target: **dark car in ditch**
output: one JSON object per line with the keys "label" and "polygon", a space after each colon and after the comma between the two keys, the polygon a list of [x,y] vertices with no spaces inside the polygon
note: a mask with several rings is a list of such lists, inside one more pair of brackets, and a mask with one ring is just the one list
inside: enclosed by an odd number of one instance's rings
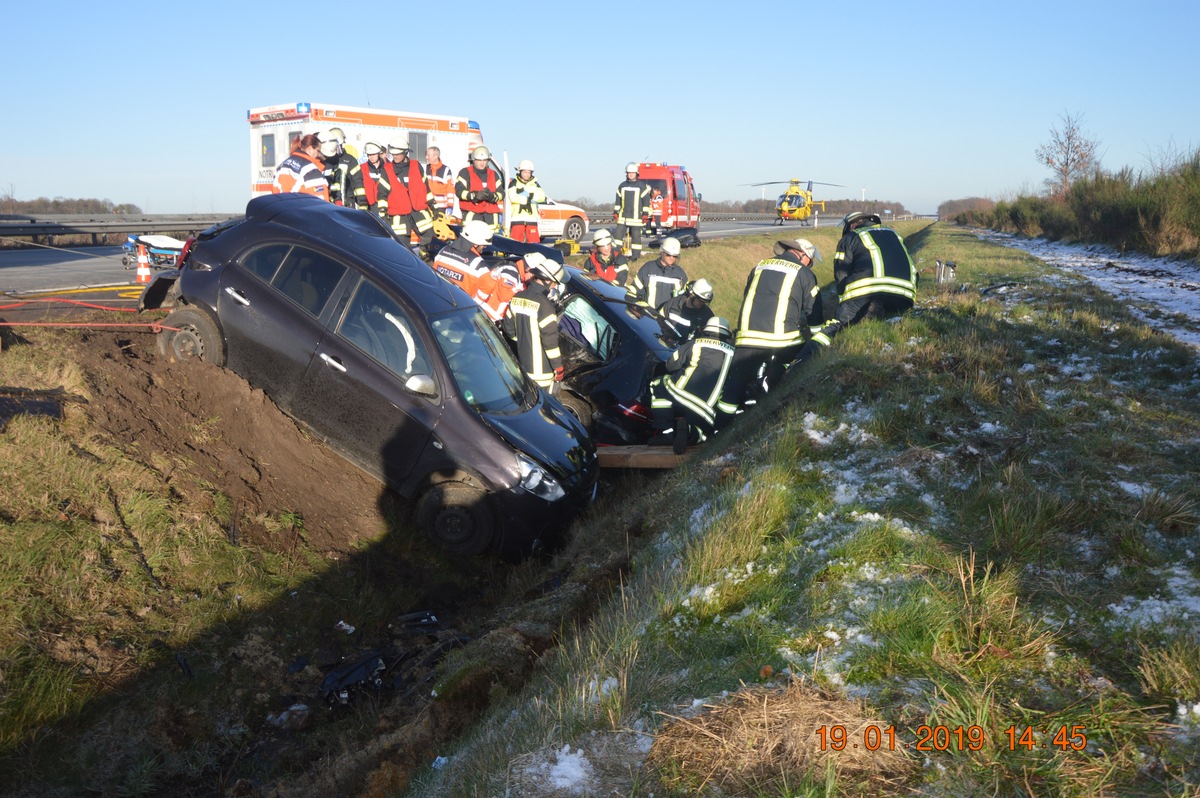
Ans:
{"label": "dark car in ditch", "polygon": [[394,238],[389,228],[374,216],[301,195],[267,195],[249,201],[245,216],[210,227],[186,246],[178,269],[159,273],[141,294],[140,309],[170,308],[157,342],[161,354],[179,360],[194,358],[225,366],[243,377],[339,453],[415,504],[417,524],[439,544],[461,554],[479,554],[494,546],[507,555],[524,553],[556,534],[594,498],[598,467],[594,444],[577,418],[526,379],[500,334],[467,294],[446,282]]}
{"label": "dark car in ditch", "polygon": [[[564,360],[564,378],[555,397],[581,420],[598,445],[633,445],[644,444],[655,434],[651,424],[649,382],[664,371],[664,364],[682,340],[676,330],[652,309],[633,300],[624,289],[578,268],[566,266],[569,277],[556,293],[555,302],[559,312],[559,341]],[[534,251],[563,264],[563,254],[555,248],[495,236],[483,256],[494,266],[505,260],[514,260]]]}

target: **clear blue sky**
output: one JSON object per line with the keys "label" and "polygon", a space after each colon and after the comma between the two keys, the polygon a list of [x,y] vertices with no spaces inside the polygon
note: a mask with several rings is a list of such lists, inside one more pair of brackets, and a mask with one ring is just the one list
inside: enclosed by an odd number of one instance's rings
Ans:
{"label": "clear blue sky", "polygon": [[1168,153],[1190,153],[1200,145],[1200,107],[1195,88],[1200,5],[1170,2],[859,2],[852,13],[841,3],[740,2],[452,3],[226,2],[68,2],[23,3],[6,15],[0,96],[5,112],[0,159],[0,195],[98,198],[139,205],[145,212],[241,212],[250,190],[247,108],[300,101],[461,115],[477,121],[492,151],[534,160],[541,183],[553,197],[609,199],[629,160],[663,160],[686,165],[707,200],[748,200],[762,194],[741,184],[796,177],[846,185],[818,190],[817,198],[866,198],[900,202],[916,213],[934,212],[941,201],[972,196],[1000,198],[1039,191],[1050,173],[1033,156],[1064,114],[1083,115],[1085,132],[1098,141],[1104,167],[1147,170]]}

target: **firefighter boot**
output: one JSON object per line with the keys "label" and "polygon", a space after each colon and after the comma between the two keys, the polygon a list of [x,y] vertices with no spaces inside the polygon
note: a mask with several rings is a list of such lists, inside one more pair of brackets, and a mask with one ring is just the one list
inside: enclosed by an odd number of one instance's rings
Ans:
{"label": "firefighter boot", "polygon": [[682,417],[676,417],[674,421],[672,448],[673,453],[677,455],[682,455],[687,450],[689,435],[689,425],[686,419]]}

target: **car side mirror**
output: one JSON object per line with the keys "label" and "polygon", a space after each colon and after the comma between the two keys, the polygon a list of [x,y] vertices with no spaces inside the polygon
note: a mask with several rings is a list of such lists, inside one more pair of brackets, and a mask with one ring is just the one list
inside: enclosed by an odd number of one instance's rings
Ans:
{"label": "car side mirror", "polygon": [[433,397],[437,395],[437,390],[436,385],[430,376],[422,374],[417,374],[408,378],[405,383],[406,389],[418,395],[429,397]]}

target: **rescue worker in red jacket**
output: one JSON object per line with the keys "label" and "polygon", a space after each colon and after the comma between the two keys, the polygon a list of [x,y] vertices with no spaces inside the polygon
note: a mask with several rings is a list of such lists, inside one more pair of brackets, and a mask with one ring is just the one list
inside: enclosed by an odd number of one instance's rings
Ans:
{"label": "rescue worker in red jacket", "polygon": [[385,162],[378,181],[377,207],[381,209],[391,225],[394,234],[401,243],[409,245],[414,232],[419,242],[419,253],[423,259],[429,260],[429,247],[433,237],[433,198],[424,179],[423,171],[419,163],[409,158],[409,143],[407,135],[402,134],[393,138],[388,145],[390,160]]}
{"label": "rescue worker in red jacket", "polygon": [[538,227],[539,217],[538,206],[546,202],[547,196],[534,176],[534,163],[526,158],[517,165],[517,175],[510,180],[507,189],[507,197],[509,202],[511,215],[510,221],[510,237],[518,241],[533,243],[540,243],[540,235]]}
{"label": "rescue worker in red jacket", "polygon": [[660,430],[669,426],[674,453],[682,454],[693,437],[701,440],[715,432],[725,419],[732,417],[737,408],[723,400],[725,388],[735,350],[730,340],[730,327],[725,319],[715,316],[707,322],[698,336],[675,350],[665,365],[667,374],[651,382],[651,407],[656,425]]}
{"label": "rescue worker in red jacket", "polygon": [[455,176],[449,167],[442,162],[440,148],[435,146],[429,146],[426,152],[426,162],[425,171],[426,181],[434,197],[434,206],[435,216],[440,213],[448,217],[455,217]]}
{"label": "rescue worker in red jacket", "polygon": [[638,164],[631,162],[626,166],[626,180],[618,185],[612,220],[616,223],[616,239],[623,243],[627,232],[630,238],[629,260],[635,261],[641,258],[643,247],[641,242],[643,228],[649,220],[651,212],[651,187],[646,181],[640,180]]}
{"label": "rescue worker in red jacket", "polygon": [[475,220],[483,221],[496,232],[500,231],[501,217],[501,203],[503,199],[503,177],[497,169],[490,164],[490,152],[486,146],[480,145],[473,149],[471,155],[471,163],[460,171],[455,182],[456,191],[464,222]]}
{"label": "rescue worker in red jacket", "polygon": [[668,299],[657,309],[659,313],[679,334],[681,341],[687,341],[694,337],[714,315],[710,305],[714,295],[713,286],[704,277],[686,284],[683,292]]}
{"label": "rescue worker in red jacket", "polygon": [[438,252],[432,263],[432,268],[446,280],[458,286],[468,293],[493,322],[498,322],[502,319],[508,302],[516,292],[497,276],[482,257],[483,250],[491,243],[494,231],[482,220],[472,220],[463,224],[461,234]]}
{"label": "rescue worker in red jacket", "polygon": [[330,200],[338,205],[353,207],[353,197],[349,179],[350,171],[358,165],[357,159],[345,152],[345,135],[341,129],[334,127],[322,136],[322,155],[324,162],[324,173],[330,188]]}
{"label": "rescue worker in red jacket", "polygon": [[755,396],[775,385],[787,365],[810,339],[821,345],[828,345],[829,339],[821,331],[824,325],[820,288],[811,267],[814,258],[821,259],[816,246],[806,239],[778,240],[773,247],[774,256],[760,261],[749,274],[742,303],[735,342],[737,351],[728,385],[728,402],[741,405],[747,386],[752,386]]}
{"label": "rescue worker in red jacket", "polygon": [[349,183],[354,207],[371,212],[384,218],[384,210],[378,205],[378,184],[384,165],[383,146],[375,142],[368,142],[364,145],[365,161],[351,169],[349,176]]}
{"label": "rescue worker in red jacket", "polygon": [[676,238],[668,237],[660,244],[660,257],[642,266],[635,278],[631,290],[637,300],[653,308],[658,308],[668,299],[682,292],[688,278],[686,271],[678,264],[681,246]]}
{"label": "rescue worker in red jacket", "polygon": [[324,175],[320,152],[321,142],[317,134],[308,134],[297,140],[292,152],[277,166],[274,182],[271,189],[272,193],[301,193],[314,195],[329,200],[329,187]]}
{"label": "rescue worker in red jacket", "polygon": [[525,373],[542,388],[553,393],[557,383],[562,381],[564,372],[563,361],[559,345],[558,314],[551,294],[564,279],[565,271],[560,264],[537,253],[529,253],[525,258],[530,280],[528,287],[512,297],[500,327],[508,338],[516,343],[518,359]]}
{"label": "rescue worker in red jacket", "polygon": [[584,266],[601,278],[616,285],[625,286],[628,280],[628,261],[614,242],[613,236],[607,229],[601,228],[593,232],[593,246]]}

